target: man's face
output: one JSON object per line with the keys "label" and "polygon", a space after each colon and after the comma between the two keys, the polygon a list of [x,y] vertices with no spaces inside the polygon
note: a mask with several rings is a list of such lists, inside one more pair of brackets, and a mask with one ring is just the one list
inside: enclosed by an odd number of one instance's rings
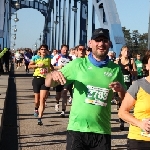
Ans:
{"label": "man's face", "polygon": [[68,50],[68,49],[65,45],[61,50],[61,54],[64,55],[66,55]]}
{"label": "man's face", "polygon": [[86,53],[85,47],[83,46],[79,46],[77,52],[77,57],[81,58],[79,57],[85,57]]}
{"label": "man's face", "polygon": [[89,44],[90,42],[90,48],[91,46],[93,55],[95,55],[95,57],[100,58],[105,58],[107,56],[109,49],[110,45],[109,41],[106,37],[100,36],[101,37],[97,37],[96,39],[90,41]]}

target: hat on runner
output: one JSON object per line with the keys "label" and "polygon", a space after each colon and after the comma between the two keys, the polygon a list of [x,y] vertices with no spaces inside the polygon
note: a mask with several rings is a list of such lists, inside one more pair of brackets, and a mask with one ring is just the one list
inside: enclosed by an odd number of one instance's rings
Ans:
{"label": "hat on runner", "polygon": [[93,31],[91,39],[93,40],[98,37],[101,36],[103,36],[107,38],[108,39],[110,39],[109,32],[109,30],[108,29],[98,28],[100,29],[96,29]]}

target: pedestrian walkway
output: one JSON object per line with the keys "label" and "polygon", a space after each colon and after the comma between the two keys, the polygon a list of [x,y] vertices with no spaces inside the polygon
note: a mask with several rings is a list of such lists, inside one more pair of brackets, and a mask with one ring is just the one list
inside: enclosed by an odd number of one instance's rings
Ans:
{"label": "pedestrian walkway", "polygon": [[[8,81],[9,75],[1,75],[0,78],[0,135],[2,130],[3,125],[2,122],[3,122],[3,118],[5,106],[6,94],[7,93]],[[1,135],[0,138],[1,140]]]}
{"label": "pedestrian walkway", "polygon": [[[24,67],[15,70],[14,78],[10,78],[15,82],[12,82],[10,95],[8,100],[14,103],[7,107],[10,109],[12,109],[14,113],[10,114],[8,113],[10,117],[7,119],[10,119],[11,115],[14,114],[13,119],[17,119],[13,122],[5,124],[5,132],[3,132],[3,137],[1,146],[1,150],[38,150],[65,150],[66,144],[66,128],[68,123],[68,119],[70,107],[69,102],[67,109],[67,114],[66,118],[60,118],[60,112],[55,112],[54,108],[55,100],[55,91],[51,91],[51,96],[47,99],[47,104],[42,121],[43,121],[43,126],[37,125],[37,119],[33,116],[34,106],[34,99],[32,87],[32,74],[25,74]],[[112,149],[117,149],[121,150],[126,149],[126,143],[127,131],[119,132],[119,126],[117,113],[116,106],[112,106],[112,122],[111,120],[112,126]],[[7,110],[8,112],[12,112],[11,110]],[[127,126],[125,130],[128,130]],[[17,114],[15,115],[15,110]],[[14,109],[11,107],[15,107]]]}

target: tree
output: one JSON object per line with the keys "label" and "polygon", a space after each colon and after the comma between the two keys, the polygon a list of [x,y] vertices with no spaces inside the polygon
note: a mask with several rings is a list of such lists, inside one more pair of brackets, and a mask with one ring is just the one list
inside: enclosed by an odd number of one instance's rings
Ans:
{"label": "tree", "polygon": [[148,33],[145,33],[141,34],[137,31],[139,30],[133,30],[131,33],[130,30],[127,30],[126,27],[122,27],[123,33],[124,33],[124,37],[126,42],[126,44],[129,48],[132,54],[134,55],[138,53],[141,53],[143,55],[148,48],[147,45],[148,47]]}

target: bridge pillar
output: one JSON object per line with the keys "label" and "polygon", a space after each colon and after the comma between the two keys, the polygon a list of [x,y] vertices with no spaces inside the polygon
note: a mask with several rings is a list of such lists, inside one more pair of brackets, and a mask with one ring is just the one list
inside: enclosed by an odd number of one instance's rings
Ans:
{"label": "bridge pillar", "polygon": [[121,47],[125,44],[124,36],[121,25],[117,11],[116,6],[114,0],[99,0],[99,2],[96,0],[92,0],[93,2],[94,7],[96,12],[97,13],[100,24],[100,27],[104,28],[109,29],[110,33],[110,38],[112,42],[113,46],[113,50],[116,52],[116,56],[118,57],[120,52]]}
{"label": "bridge pillar", "polygon": [[80,9],[80,37],[79,44],[85,45],[86,47],[87,43],[87,35],[88,23],[87,25],[88,21],[88,9],[87,5],[88,7],[88,2],[86,1],[81,1],[80,4],[81,4]]}

